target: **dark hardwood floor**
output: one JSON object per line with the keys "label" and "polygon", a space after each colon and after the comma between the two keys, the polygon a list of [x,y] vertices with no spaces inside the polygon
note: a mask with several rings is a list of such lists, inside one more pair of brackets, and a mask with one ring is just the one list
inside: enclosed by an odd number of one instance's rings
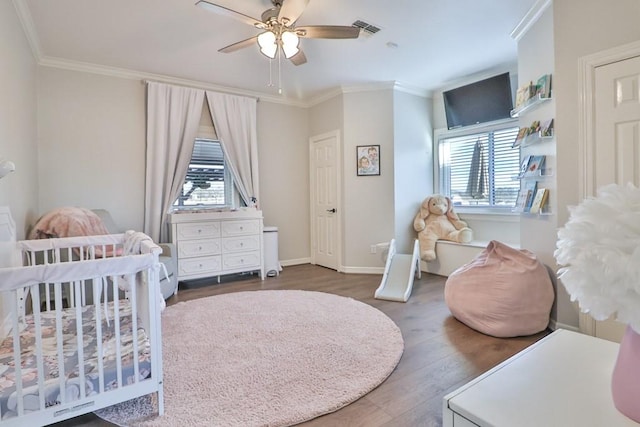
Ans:
{"label": "dark hardwood floor", "polygon": [[[425,274],[414,283],[412,295],[407,304],[374,299],[373,295],[381,279],[381,275],[344,274],[312,265],[285,267],[279,276],[262,281],[255,276],[232,282],[217,284],[216,280],[192,283],[187,290],[182,283],[178,294],[167,301],[168,305],[224,293],[265,289],[295,289],[326,292],[353,298],[374,306],[389,316],[401,329],[405,342],[404,354],[394,372],[379,387],[355,402],[335,412],[301,424],[306,427],[325,426],[382,426],[386,427],[417,426],[442,426],[442,397],[545,336],[548,331],[531,336],[506,339],[494,338],[474,331],[452,317],[444,301],[443,291],[446,277]],[[111,426],[91,414],[60,423],[55,426]]]}

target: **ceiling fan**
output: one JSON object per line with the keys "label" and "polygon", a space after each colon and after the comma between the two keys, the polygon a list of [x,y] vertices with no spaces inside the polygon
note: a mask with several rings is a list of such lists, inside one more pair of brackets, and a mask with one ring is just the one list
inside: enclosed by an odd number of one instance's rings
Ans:
{"label": "ceiling fan", "polygon": [[230,53],[257,43],[262,54],[274,60],[279,50],[295,65],[300,65],[307,62],[306,56],[299,46],[300,38],[351,39],[359,38],[360,29],[353,26],[343,26],[321,25],[295,27],[295,23],[301,15],[309,2],[309,0],[271,0],[273,7],[264,11],[259,20],[207,0],[198,0],[195,5],[214,12],[232,17],[256,28],[264,31],[253,37],[240,41],[219,49],[219,52]]}

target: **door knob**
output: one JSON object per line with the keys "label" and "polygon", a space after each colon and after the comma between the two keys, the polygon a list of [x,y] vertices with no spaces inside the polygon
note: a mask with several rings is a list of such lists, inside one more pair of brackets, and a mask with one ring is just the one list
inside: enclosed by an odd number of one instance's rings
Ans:
{"label": "door knob", "polygon": [[332,213],[336,213],[336,209],[334,208],[330,209],[328,209],[327,212]]}

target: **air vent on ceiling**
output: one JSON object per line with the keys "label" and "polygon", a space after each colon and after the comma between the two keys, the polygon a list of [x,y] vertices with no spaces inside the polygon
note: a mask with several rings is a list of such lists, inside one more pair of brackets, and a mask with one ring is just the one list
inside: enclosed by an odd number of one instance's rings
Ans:
{"label": "air vent on ceiling", "polygon": [[352,26],[354,26],[362,29],[364,33],[368,35],[372,35],[380,31],[381,28],[366,22],[362,20],[357,20],[353,22]]}

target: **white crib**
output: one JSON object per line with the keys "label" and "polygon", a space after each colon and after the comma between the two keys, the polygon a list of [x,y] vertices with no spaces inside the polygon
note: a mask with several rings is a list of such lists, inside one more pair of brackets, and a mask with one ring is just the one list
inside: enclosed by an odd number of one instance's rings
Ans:
{"label": "white crib", "polygon": [[[163,301],[160,296],[158,256],[162,251],[150,238],[139,240],[132,253],[126,234],[16,241],[15,258],[21,261],[22,266],[0,268],[0,303],[3,338],[0,348],[0,426],[41,426],[64,420],[147,394],[157,393],[159,414],[163,414],[163,399],[160,306]],[[89,300],[97,302],[91,305],[85,304]]]}

